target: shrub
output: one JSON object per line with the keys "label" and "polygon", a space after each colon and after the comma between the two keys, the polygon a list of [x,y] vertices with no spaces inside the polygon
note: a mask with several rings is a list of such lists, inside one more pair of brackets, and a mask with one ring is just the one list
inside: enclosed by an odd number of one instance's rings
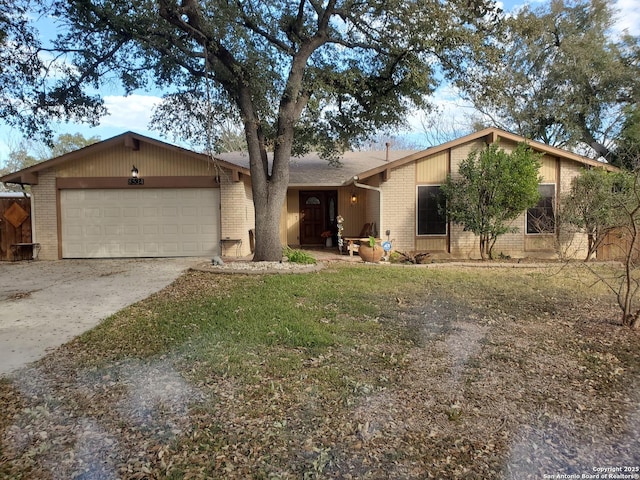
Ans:
{"label": "shrub", "polygon": [[296,250],[289,248],[291,247],[286,247],[283,252],[284,256],[287,257],[288,261],[293,263],[306,264],[316,264],[316,259],[309,254],[300,250]]}

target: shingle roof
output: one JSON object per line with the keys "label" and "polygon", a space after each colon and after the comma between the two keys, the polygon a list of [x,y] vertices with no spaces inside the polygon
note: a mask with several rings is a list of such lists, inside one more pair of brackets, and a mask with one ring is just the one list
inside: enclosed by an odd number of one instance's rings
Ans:
{"label": "shingle roof", "polygon": [[[292,157],[290,161],[290,187],[314,185],[320,187],[334,187],[344,185],[350,182],[354,177],[362,172],[387,165],[391,162],[415,153],[416,150],[407,151],[389,150],[387,162],[387,151],[355,151],[345,152],[340,159],[340,166],[331,166],[327,160],[320,157],[316,152],[300,157]],[[249,168],[249,158],[247,153],[235,152],[215,155],[216,158],[243,168]]]}

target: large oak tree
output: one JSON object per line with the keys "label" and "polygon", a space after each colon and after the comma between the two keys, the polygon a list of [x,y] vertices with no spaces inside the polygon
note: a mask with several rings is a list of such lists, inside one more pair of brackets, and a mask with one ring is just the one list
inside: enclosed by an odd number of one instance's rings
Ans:
{"label": "large oak tree", "polygon": [[400,125],[413,108],[426,106],[428,96],[438,84],[439,73],[462,69],[471,50],[486,46],[496,15],[491,0],[458,0],[443,2],[432,0],[245,0],[98,0],[41,0],[48,14],[58,20],[60,34],[51,50],[60,66],[53,86],[61,93],[59,104],[68,105],[63,86],[75,103],[101,107],[92,94],[105,82],[117,79],[127,92],[147,88],[160,89],[168,94],[165,111],[189,112],[189,106],[206,100],[208,115],[236,119],[242,124],[247,143],[256,216],[255,260],[278,260],[282,257],[279,235],[280,214],[288,186],[290,157],[314,147],[333,160],[341,150],[385,126]]}
{"label": "large oak tree", "polygon": [[467,76],[458,83],[476,108],[485,114],[494,125],[550,145],[576,150],[617,163],[616,148],[625,109],[640,102],[640,38],[627,34],[614,33],[613,29],[616,13],[611,1],[603,0],[549,0],[537,8],[527,6],[505,20],[503,36],[500,42],[502,53],[501,57],[483,58],[471,72],[473,81]]}

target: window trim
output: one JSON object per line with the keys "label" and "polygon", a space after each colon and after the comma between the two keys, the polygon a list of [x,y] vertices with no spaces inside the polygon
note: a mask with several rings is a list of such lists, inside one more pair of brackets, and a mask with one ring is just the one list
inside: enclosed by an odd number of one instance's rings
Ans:
{"label": "window trim", "polygon": [[440,237],[440,238],[448,236],[449,232],[449,222],[445,215],[444,219],[445,229],[444,233],[419,233],[419,191],[421,187],[437,187],[439,188],[443,185],[440,183],[427,183],[423,184],[417,184],[415,192],[415,231],[416,237],[428,237],[432,238],[436,237]]}
{"label": "window trim", "polygon": [[[529,232],[529,211],[534,208],[537,208],[537,205],[531,208],[530,208],[525,211],[524,225],[524,229],[525,235],[534,236],[548,236],[557,234],[557,229],[556,222],[554,217],[553,227],[553,231],[533,232]],[[553,187],[552,206],[553,211],[555,211],[557,207],[556,203],[557,195],[557,184],[552,182],[546,182],[538,184],[538,188],[542,187],[549,186]]]}

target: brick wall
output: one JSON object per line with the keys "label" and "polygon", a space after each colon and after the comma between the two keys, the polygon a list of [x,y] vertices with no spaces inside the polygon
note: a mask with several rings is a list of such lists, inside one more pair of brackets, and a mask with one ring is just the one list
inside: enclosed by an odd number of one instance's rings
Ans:
{"label": "brick wall", "polygon": [[[588,251],[588,239],[586,234],[573,231],[567,228],[561,228],[559,233],[558,246],[561,256],[565,257],[582,259],[585,258]],[[580,175],[584,167],[582,165],[572,162],[564,161],[560,163],[560,180],[559,184],[560,196],[559,200],[562,201],[563,196],[570,191],[573,179]]]}
{"label": "brick wall", "polygon": [[383,198],[383,213],[381,237],[386,240],[385,230],[390,230],[390,237],[393,242],[393,248],[402,251],[409,251],[415,249],[415,165],[411,163],[392,170],[390,179],[382,184]]}
{"label": "brick wall", "polygon": [[59,258],[58,253],[57,216],[57,194],[55,177],[56,173],[54,169],[47,169],[39,173],[38,180],[38,184],[32,186],[32,213],[35,227],[33,237],[33,241],[41,244],[41,249],[38,257],[43,260],[56,260]]}
{"label": "brick wall", "polygon": [[[220,235],[222,240],[227,238],[234,239],[242,239],[242,244],[240,250],[240,256],[244,256],[250,254],[249,230],[255,227],[255,215],[251,187],[248,179],[244,177],[239,182],[235,182],[231,179],[231,175],[222,175],[220,179],[221,197],[221,226]],[[236,246],[227,245],[223,254],[232,256],[236,255]]]}

